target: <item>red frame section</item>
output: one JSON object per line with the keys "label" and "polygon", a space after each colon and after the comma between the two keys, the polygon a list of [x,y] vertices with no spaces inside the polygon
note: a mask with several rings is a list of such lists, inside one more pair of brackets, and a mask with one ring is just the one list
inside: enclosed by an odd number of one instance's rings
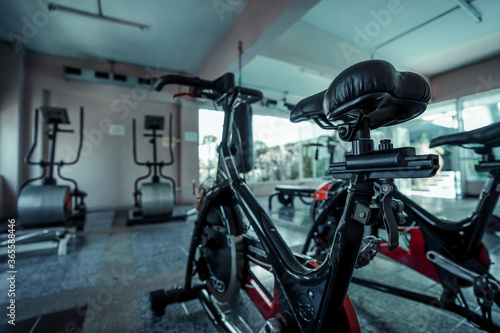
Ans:
{"label": "red frame section", "polygon": [[425,249],[425,242],[422,233],[418,227],[408,228],[403,228],[399,227],[399,233],[409,233],[410,235],[409,251],[405,251],[399,247],[391,251],[389,251],[387,242],[383,240],[380,246],[379,252],[417,271],[438,282],[439,282],[438,276],[433,264],[427,259]]}
{"label": "red frame section", "polygon": [[[420,228],[416,227],[408,228],[399,227],[399,233],[410,233],[409,251],[406,251],[398,247],[392,251],[389,251],[387,242],[383,240],[380,246],[379,252],[393,259],[438,282],[440,282],[434,264],[429,261],[426,256],[425,245],[425,241],[421,232]],[[476,258],[488,269],[491,263],[488,251],[483,242],[481,244],[481,250]]]}
{"label": "red frame section", "polygon": [[333,184],[332,182],[328,182],[323,184],[318,188],[316,190],[313,194],[313,200],[319,201],[326,200],[328,196],[328,191]]}

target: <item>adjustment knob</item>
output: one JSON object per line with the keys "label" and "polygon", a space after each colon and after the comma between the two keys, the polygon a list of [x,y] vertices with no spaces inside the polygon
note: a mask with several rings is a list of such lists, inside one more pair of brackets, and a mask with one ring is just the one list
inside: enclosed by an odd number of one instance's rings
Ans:
{"label": "adjustment knob", "polygon": [[393,149],[393,144],[392,144],[390,139],[382,139],[380,142],[379,147],[378,145],[379,150],[388,150]]}

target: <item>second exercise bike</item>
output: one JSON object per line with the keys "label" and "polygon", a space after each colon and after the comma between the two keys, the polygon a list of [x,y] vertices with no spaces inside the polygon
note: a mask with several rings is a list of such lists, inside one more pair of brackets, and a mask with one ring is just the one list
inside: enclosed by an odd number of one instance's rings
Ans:
{"label": "second exercise bike", "polygon": [[[500,122],[471,131],[443,136],[431,140],[430,146],[453,145],[471,149],[482,157],[476,167],[476,171],[489,174],[475,209],[470,216],[456,222],[442,220],[430,213],[399,191],[394,194],[394,199],[403,204],[404,223],[400,223],[399,232],[407,248],[399,247],[393,251],[388,251],[387,242],[383,242],[379,251],[391,258],[440,283],[443,289],[441,296],[428,295],[355,277],[353,282],[385,292],[404,297],[461,315],[481,328],[490,331],[500,332],[500,326],[492,320],[492,307],[500,307],[500,282],[488,272],[491,264],[487,247],[481,242],[489,224],[498,218],[493,215],[500,193],[500,161],[493,155],[493,148],[500,146]],[[303,252],[321,260],[326,256],[333,241],[336,226],[340,220],[341,213],[348,193],[347,182],[337,181],[323,185],[317,192],[315,210],[310,211],[314,221],[305,242]],[[466,288],[471,288],[481,311],[476,313],[461,291]],[[379,228],[375,227],[371,232],[377,236]]]}

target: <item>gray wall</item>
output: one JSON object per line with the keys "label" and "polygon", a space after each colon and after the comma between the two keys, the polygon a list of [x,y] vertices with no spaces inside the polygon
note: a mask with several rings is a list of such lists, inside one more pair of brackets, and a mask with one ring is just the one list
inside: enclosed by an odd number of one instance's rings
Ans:
{"label": "gray wall", "polygon": [[432,77],[430,81],[432,92],[432,102],[439,102],[466,96],[478,94],[492,90],[500,89],[500,57],[496,57],[482,61],[472,65],[461,68]]}

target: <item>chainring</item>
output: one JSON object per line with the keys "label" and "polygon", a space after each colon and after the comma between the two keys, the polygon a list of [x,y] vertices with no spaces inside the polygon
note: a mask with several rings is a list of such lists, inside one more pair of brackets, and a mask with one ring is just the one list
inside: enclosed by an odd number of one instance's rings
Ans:
{"label": "chainring", "polygon": [[207,274],[207,287],[210,293],[220,302],[226,302],[232,300],[237,296],[242,284],[242,274],[245,264],[243,252],[243,237],[241,234],[241,230],[236,212],[231,206],[217,206],[211,207],[202,223],[204,223],[199,249],[200,249],[200,257]]}

